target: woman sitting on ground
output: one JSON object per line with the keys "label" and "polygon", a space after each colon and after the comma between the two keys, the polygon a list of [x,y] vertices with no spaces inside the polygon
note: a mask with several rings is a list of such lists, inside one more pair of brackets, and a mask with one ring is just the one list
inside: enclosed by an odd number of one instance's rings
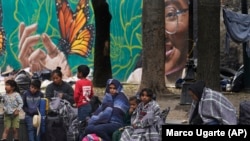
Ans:
{"label": "woman sitting on ground", "polygon": [[57,67],[56,69],[52,71],[51,76],[51,78],[53,82],[49,84],[46,88],[45,94],[46,92],[46,98],[49,98],[50,101],[52,97],[61,97],[59,98],[64,99],[71,103],[72,106],[74,103],[73,97],[74,91],[71,85],[63,80],[63,75],[60,67]]}
{"label": "woman sitting on ground", "polygon": [[120,128],[124,126],[124,117],[129,108],[129,103],[127,98],[123,92],[123,87],[121,83],[117,80],[113,79],[109,79],[107,82],[105,93],[102,103],[100,106],[94,113],[88,121],[88,124],[85,130],[83,137],[89,134],[95,134],[101,138],[105,141],[111,141],[113,132]]}
{"label": "woman sitting on ground", "polygon": [[[126,114],[124,118],[125,126],[130,126],[131,122],[131,116],[137,107],[140,102],[140,100],[136,97],[138,96],[131,96],[130,98],[129,96],[129,101],[130,107]],[[121,135],[125,128],[126,127],[121,127],[123,128],[120,128],[113,133],[112,137],[112,141],[120,141]]]}

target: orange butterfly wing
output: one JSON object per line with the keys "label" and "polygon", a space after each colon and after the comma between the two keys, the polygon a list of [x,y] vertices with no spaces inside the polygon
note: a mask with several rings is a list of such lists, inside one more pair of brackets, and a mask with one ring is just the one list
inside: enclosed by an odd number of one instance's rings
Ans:
{"label": "orange butterfly wing", "polygon": [[73,13],[68,4],[67,0],[57,0],[57,12],[59,25],[60,29],[61,37],[62,38],[59,44],[59,45],[64,53],[68,54],[70,53],[74,54],[73,53],[86,57],[89,55],[93,42],[93,26],[89,25],[86,25],[88,19],[89,9],[88,0],[80,0],[78,3],[75,14]]}
{"label": "orange butterfly wing", "polygon": [[93,39],[92,35],[93,37],[93,27],[91,26],[87,26],[86,28],[82,30],[72,44],[71,51],[71,53],[76,53],[82,55],[80,56],[85,56],[85,54],[89,54],[90,52],[90,48],[87,46],[92,46]]}
{"label": "orange butterfly wing", "polygon": [[0,0],[0,55],[4,54],[5,50],[6,40],[4,28],[2,26],[3,15],[2,8],[2,1]]}
{"label": "orange butterfly wing", "polygon": [[71,27],[71,23],[73,18],[73,13],[69,7],[69,5],[67,1],[65,1],[57,0],[57,12],[59,25],[60,29],[61,37],[66,40],[69,36],[68,34],[70,34],[68,27]]}

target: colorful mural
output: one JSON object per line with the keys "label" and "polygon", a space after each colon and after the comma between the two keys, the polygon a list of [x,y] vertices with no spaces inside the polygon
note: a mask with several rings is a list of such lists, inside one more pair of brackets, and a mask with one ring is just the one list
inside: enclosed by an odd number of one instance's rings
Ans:
{"label": "colorful mural", "polygon": [[[73,74],[74,73],[77,65],[82,64],[87,64],[91,66],[93,64],[92,49],[94,41],[94,16],[91,3],[87,0],[79,0],[68,0],[69,4],[67,7],[67,0],[47,1],[49,0],[38,0],[31,2],[28,0],[10,0],[2,2],[2,13],[3,17],[2,22],[6,35],[6,44],[4,53],[1,54],[0,59],[0,65],[2,69],[9,65],[15,69],[19,69],[23,67],[30,67],[25,63],[33,61],[29,59],[44,59],[42,60],[34,60],[35,63],[41,63],[44,67],[51,66],[55,67],[57,64],[64,63],[63,60],[67,63],[64,67],[68,65]],[[51,53],[56,52],[62,56],[53,62],[54,57]],[[42,53],[47,53],[49,57],[43,58]],[[82,49],[77,45],[81,44]],[[73,18],[74,22],[70,23]],[[62,44],[65,48],[62,48]],[[36,50],[38,54],[35,54]]]}
{"label": "colorful mural", "polygon": [[0,55],[3,55],[5,51],[5,49],[6,43],[5,45],[6,41],[6,37],[4,29],[2,24],[3,20],[2,22],[3,18],[2,5],[0,1]]}
{"label": "colorful mural", "polygon": [[[55,63],[62,62],[61,66],[69,69],[72,74],[76,74],[76,67],[80,64],[86,64],[93,69],[94,37],[94,19],[93,8],[90,1],[86,1],[88,2],[86,6],[83,4],[84,0],[68,0],[69,8],[64,0],[37,0],[30,3],[29,0],[9,0],[2,2],[2,25],[6,34],[6,44],[5,48],[1,48],[3,52],[0,56],[0,67],[4,70],[8,64],[15,69],[19,69],[23,67],[28,67],[27,62],[33,59],[35,63],[39,62],[40,66],[46,67],[52,66],[56,67]],[[113,77],[123,81],[125,81],[133,69],[139,57],[142,45],[141,40],[141,24],[142,0],[107,0],[112,15],[111,28],[111,58]],[[63,22],[63,20],[71,20],[74,13],[77,13],[77,8],[83,8],[84,12],[73,18],[83,18],[81,19],[75,19],[76,25],[69,25],[71,22]],[[56,46],[56,54],[64,53],[54,63],[51,59],[55,48]],[[71,26],[80,27],[72,31],[67,36],[65,30],[70,30],[64,26],[73,27]],[[39,69],[36,63],[30,68]],[[75,39],[69,38],[77,34],[79,38]],[[44,59],[42,54],[49,55],[48,59]],[[78,43],[86,47],[79,49]],[[82,37],[84,37],[84,42],[78,42]],[[38,58],[42,58],[45,60],[39,61]],[[44,61],[49,63],[44,66]],[[87,6],[90,10],[85,10]],[[27,34],[23,34],[25,30]],[[61,14],[66,11],[66,13]]]}
{"label": "colorful mural", "polygon": [[111,59],[113,75],[116,78],[122,81],[126,81],[132,71],[133,71],[136,64],[140,56],[140,54],[142,47],[142,32],[141,28],[142,8],[142,0],[108,0],[108,3],[110,7],[110,13],[112,14],[111,27]]}

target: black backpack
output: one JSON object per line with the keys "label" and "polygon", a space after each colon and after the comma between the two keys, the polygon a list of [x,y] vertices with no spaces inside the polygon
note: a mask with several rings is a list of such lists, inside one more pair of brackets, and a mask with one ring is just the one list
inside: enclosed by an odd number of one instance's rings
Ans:
{"label": "black backpack", "polygon": [[46,132],[44,136],[45,139],[42,139],[42,141],[67,141],[67,130],[63,122],[63,119],[59,116],[47,116],[46,123]]}
{"label": "black backpack", "polygon": [[18,72],[15,77],[15,80],[20,90],[20,91],[21,96],[24,92],[25,91],[29,89],[31,81],[31,77],[29,73],[23,70],[22,70]]}
{"label": "black backpack", "polygon": [[101,104],[101,102],[98,96],[93,96],[90,101],[91,106],[92,108],[92,112],[91,113],[95,112],[95,111]]}

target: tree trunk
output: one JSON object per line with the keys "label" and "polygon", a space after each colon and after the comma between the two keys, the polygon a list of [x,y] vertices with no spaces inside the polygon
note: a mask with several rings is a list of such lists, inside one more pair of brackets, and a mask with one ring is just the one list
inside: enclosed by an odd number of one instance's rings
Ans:
{"label": "tree trunk", "polygon": [[220,1],[218,0],[198,0],[198,41],[197,46],[198,56],[197,77],[198,80],[203,80],[206,82],[207,86],[211,88],[216,90],[220,90]]}
{"label": "tree trunk", "polygon": [[112,18],[112,17],[109,11],[109,7],[106,1],[107,0],[92,0],[93,8],[94,8],[95,20],[96,32],[95,43],[94,62],[93,82],[93,85],[97,87],[105,87],[106,85],[106,81],[111,78],[112,78],[112,74],[110,58],[110,22]]}
{"label": "tree trunk", "polygon": [[141,82],[140,89],[145,88],[145,87],[150,88],[154,91],[156,95],[160,95],[159,96],[168,92],[166,87],[165,84],[165,73],[164,66],[165,60],[164,62],[165,56],[165,30],[164,9],[165,5],[164,4],[164,0],[143,0],[142,26],[142,40],[143,44],[142,51],[142,77]]}

